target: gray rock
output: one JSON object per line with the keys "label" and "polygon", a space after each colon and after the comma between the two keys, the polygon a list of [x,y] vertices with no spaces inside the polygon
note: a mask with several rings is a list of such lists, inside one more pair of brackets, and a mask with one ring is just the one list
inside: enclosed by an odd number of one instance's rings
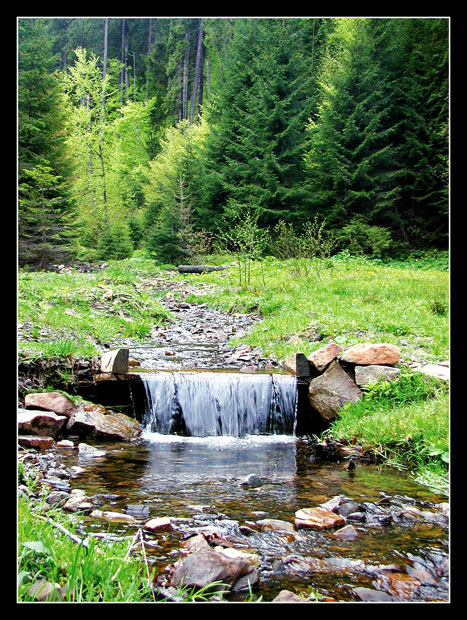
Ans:
{"label": "gray rock", "polygon": [[358,364],[355,368],[355,381],[358,386],[362,386],[377,383],[382,378],[389,380],[393,380],[399,376],[401,371],[397,368],[389,366],[377,365],[358,366]]}
{"label": "gray rock", "polygon": [[324,420],[329,421],[335,419],[343,407],[348,402],[353,402],[361,398],[361,390],[343,369],[340,365],[338,361],[334,361],[322,375],[314,379],[310,382],[308,395],[310,403],[315,410],[319,413]]}
{"label": "gray rock", "polygon": [[240,482],[240,486],[251,488],[253,488],[258,487],[263,485],[263,483],[260,478],[256,474],[252,473],[243,478]]}

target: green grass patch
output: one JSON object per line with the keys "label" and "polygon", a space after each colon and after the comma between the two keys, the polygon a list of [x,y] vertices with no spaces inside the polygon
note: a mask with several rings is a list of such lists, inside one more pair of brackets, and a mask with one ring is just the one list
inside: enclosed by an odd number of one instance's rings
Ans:
{"label": "green grass patch", "polygon": [[148,339],[152,327],[168,319],[170,315],[163,307],[155,294],[139,285],[142,279],[148,275],[160,274],[161,270],[145,258],[123,261],[113,261],[104,269],[95,273],[18,272],[18,323],[29,325],[28,339],[18,341],[19,351],[31,357],[90,357],[98,352],[97,345],[107,342],[127,338],[142,340]]}
{"label": "green grass patch", "polygon": [[449,397],[447,384],[436,379],[419,373],[409,373],[405,372],[396,381],[381,381],[365,389],[362,400],[346,406],[327,432],[337,439],[346,439],[349,443],[362,445],[365,450],[384,457],[387,462],[397,467],[410,469],[418,478],[446,492],[448,484],[446,480],[449,464]]}
{"label": "green grass patch", "polygon": [[[145,586],[144,564],[133,558],[125,558],[129,545],[125,543],[99,544],[94,538],[90,538],[88,549],[76,544],[50,524],[40,518],[31,508],[29,501],[23,498],[18,499],[18,601],[23,602],[35,600],[28,592],[32,583],[41,578],[66,588],[66,602],[143,602],[152,600],[151,590]],[[74,533],[75,528],[68,517],[58,511],[46,513]]]}

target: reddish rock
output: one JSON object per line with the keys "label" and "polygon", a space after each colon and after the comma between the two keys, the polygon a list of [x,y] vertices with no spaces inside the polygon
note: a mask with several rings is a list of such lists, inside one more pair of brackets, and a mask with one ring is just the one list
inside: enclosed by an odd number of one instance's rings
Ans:
{"label": "reddish rock", "polygon": [[337,514],[319,506],[311,508],[304,508],[295,512],[295,523],[296,527],[308,527],[314,529],[326,529],[346,524],[345,518]]}
{"label": "reddish rock", "polygon": [[402,600],[410,600],[415,592],[419,589],[421,583],[419,580],[404,573],[391,572],[383,575],[382,577],[377,580],[377,584],[380,588]]}
{"label": "reddish rock", "polygon": [[394,345],[386,343],[359,343],[344,352],[340,359],[341,361],[360,365],[369,365],[373,364],[380,365],[393,365],[400,361],[400,349]]}
{"label": "reddish rock", "polygon": [[153,518],[144,524],[144,530],[157,531],[171,529],[171,521],[170,517],[161,517],[157,518]]}
{"label": "reddish rock", "polygon": [[108,412],[105,408],[89,403],[83,403],[70,417],[67,426],[67,431],[78,434],[80,436],[91,436],[98,439],[111,440],[130,440],[135,439],[141,435],[142,429],[138,421],[125,415],[120,413]]}
{"label": "reddish rock", "polygon": [[60,416],[54,413],[41,410],[36,410],[18,409],[18,434],[33,435],[56,438],[66,423],[68,418],[65,416]]}
{"label": "reddish rock", "polygon": [[351,525],[348,525],[336,531],[332,536],[338,539],[349,540],[350,540],[358,537],[359,535],[358,531]]}
{"label": "reddish rock", "polygon": [[310,403],[315,410],[319,413],[324,420],[329,421],[337,417],[344,405],[348,402],[353,402],[361,398],[361,390],[343,369],[337,361],[333,361],[324,373],[310,382],[308,395]]}
{"label": "reddish rock", "polygon": [[293,532],[294,528],[293,524],[287,521],[280,520],[276,519],[264,519],[257,522],[257,523],[261,528],[262,530],[281,531]]}
{"label": "reddish rock", "polygon": [[283,602],[287,603],[292,602],[297,602],[299,603],[310,602],[305,598],[297,595],[290,591],[286,590],[281,590],[277,596],[271,602]]}
{"label": "reddish rock", "polygon": [[54,441],[52,437],[41,436],[27,435],[18,435],[17,440],[19,445],[25,448],[31,448],[43,450],[49,449],[53,447]]}
{"label": "reddish rock", "polygon": [[319,349],[307,357],[312,367],[316,369],[319,373],[323,372],[326,368],[337,356],[342,350],[342,347],[334,343],[330,343],[325,347]]}
{"label": "reddish rock", "polygon": [[64,394],[57,392],[42,392],[40,393],[33,393],[25,395],[25,408],[30,409],[42,409],[50,411],[60,415],[70,416],[76,407],[72,401]]}

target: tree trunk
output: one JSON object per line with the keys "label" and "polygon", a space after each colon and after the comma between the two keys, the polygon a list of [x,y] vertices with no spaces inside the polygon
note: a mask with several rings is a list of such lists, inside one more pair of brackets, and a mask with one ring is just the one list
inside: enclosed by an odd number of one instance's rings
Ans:
{"label": "tree trunk", "polygon": [[186,43],[186,49],[184,58],[183,71],[183,90],[182,119],[185,120],[188,118],[188,73],[190,50],[189,34],[188,31],[185,35]]}
{"label": "tree trunk", "polygon": [[125,19],[122,19],[121,36],[121,47],[120,58],[121,66],[119,79],[120,91],[120,103],[123,103],[124,81],[124,68],[125,58],[124,54],[125,44]]}
{"label": "tree trunk", "polygon": [[101,131],[99,149],[99,156],[101,165],[103,184],[104,217],[104,221],[105,229],[108,230],[108,219],[107,204],[106,183],[103,149],[104,130],[105,120],[105,110],[106,96],[105,89],[106,85],[107,65],[108,39],[108,18],[105,18],[104,23],[104,43],[103,66],[102,106],[101,115]]}
{"label": "tree trunk", "polygon": [[195,67],[194,80],[193,84],[191,104],[190,113],[190,120],[189,118],[190,126],[193,122],[196,103],[196,97],[198,89],[198,85],[200,73],[201,60],[202,54],[203,32],[203,20],[202,17],[199,21],[199,28],[197,48]]}

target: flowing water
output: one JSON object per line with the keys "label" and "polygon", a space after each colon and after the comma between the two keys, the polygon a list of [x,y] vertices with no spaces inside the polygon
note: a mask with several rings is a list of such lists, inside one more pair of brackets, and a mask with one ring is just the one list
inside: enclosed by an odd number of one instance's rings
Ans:
{"label": "flowing water", "polygon": [[[85,471],[72,482],[74,486],[100,498],[101,510],[120,511],[133,515],[143,523],[149,518],[167,516],[172,518],[172,531],[154,534],[146,552],[158,575],[163,575],[179,556],[181,542],[194,533],[214,531],[240,548],[259,554],[259,582],[256,595],[269,602],[283,589],[306,593],[312,590],[340,601],[360,601],[356,588],[368,588],[385,596],[397,594],[397,600],[426,601],[447,601],[449,596],[448,567],[449,534],[447,520],[440,512],[440,505],[446,498],[434,494],[402,472],[387,467],[360,464],[350,473],[342,463],[315,462],[311,459],[308,440],[294,436],[296,417],[296,385],[291,377],[277,374],[243,376],[239,373],[152,372],[141,374],[146,394],[146,406],[143,416],[144,434],[138,441],[127,443],[92,444],[105,449],[105,454],[98,458],[85,458],[62,451],[59,456],[67,465],[78,464]],[[344,496],[366,507],[375,518],[353,523],[359,537],[351,540],[337,540],[333,530],[298,530],[292,533],[262,530],[257,522],[267,518],[294,522],[295,511],[323,503],[338,495]],[[107,523],[87,517],[84,524],[93,535],[105,537],[110,528],[114,536],[133,536],[134,526]],[[242,481],[248,474],[257,474],[262,485],[252,488],[241,485]],[[246,600],[244,593],[229,596],[232,601]],[[379,519],[374,507],[383,500],[378,508],[387,517]],[[392,517],[383,512],[385,502]],[[417,586],[410,576],[417,574]]]}

